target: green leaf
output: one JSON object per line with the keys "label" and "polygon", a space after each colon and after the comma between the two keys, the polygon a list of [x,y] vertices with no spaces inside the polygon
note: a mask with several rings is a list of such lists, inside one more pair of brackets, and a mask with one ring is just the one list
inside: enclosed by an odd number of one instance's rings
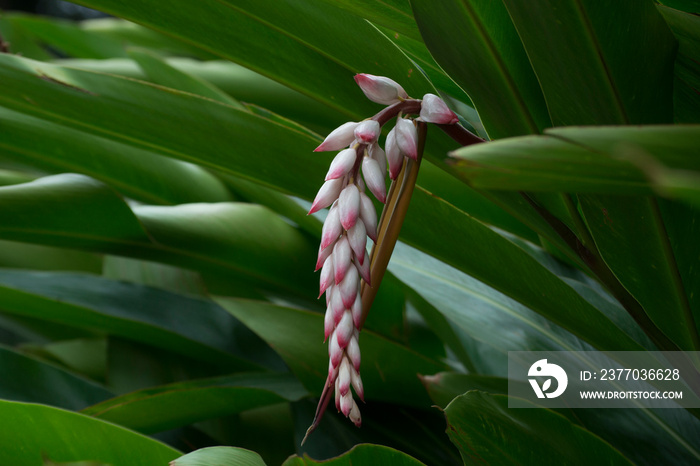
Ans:
{"label": "green leaf", "polygon": [[632,294],[658,328],[683,350],[690,351],[700,349],[700,338],[688,300],[690,292],[686,291],[677,267],[677,262],[656,200],[652,198],[604,197],[600,196],[595,198],[590,197],[581,199],[581,208],[586,218],[588,227],[605,262],[625,288]]}
{"label": "green leaf", "polygon": [[96,383],[57,366],[35,358],[24,355],[5,347],[0,346],[0,370],[6,376],[0,390],[0,398],[15,401],[41,403],[66,409],[77,410],[109,398],[113,395],[107,389]]}
{"label": "green leaf", "polygon": [[161,59],[155,54],[145,49],[130,49],[128,53],[131,58],[135,60],[150,79],[151,81],[164,86],[188,92],[212,99],[232,106],[242,110],[244,107],[235,99],[206,81],[201,79],[187,74],[171,66]]}
{"label": "green leaf", "polygon": [[308,394],[292,374],[260,373],[241,373],[233,375],[209,379],[194,380],[141,390],[94,405],[81,411],[86,414],[145,433],[161,432],[211,418],[216,418],[286,401],[297,401]]}
{"label": "green leaf", "polygon": [[524,409],[507,409],[507,396],[498,395],[492,396],[482,392],[472,391],[456,398],[445,410],[448,424],[447,432],[453,442],[460,450],[465,464],[559,465],[564,464],[590,464],[629,465],[633,464],[619,452],[603,440],[562,416],[544,408]]}
{"label": "green leaf", "polygon": [[30,164],[35,168],[54,173],[69,172],[78,172],[103,181],[130,198],[149,203],[162,204],[173,204],[189,202],[217,202],[233,200],[222,183],[211,174],[197,166],[161,156],[152,152],[56,124],[0,107],[0,123],[9,132],[0,144],[5,159],[25,164]]}
{"label": "green leaf", "polygon": [[693,13],[700,14],[700,2],[697,0],[660,0],[660,4],[661,3],[675,9],[685,11],[689,13]]}
{"label": "green leaf", "polygon": [[404,0],[322,0],[325,3],[334,5],[359,17],[367,20],[395,31],[400,34],[405,35],[413,39],[420,39],[420,34],[413,19],[409,1]]}
{"label": "green leaf", "polygon": [[425,464],[401,452],[381,445],[362,444],[355,447],[340,457],[325,461],[317,461],[307,456],[301,457],[295,456],[288,459],[282,466],[310,466],[314,465],[347,466],[363,464],[378,464],[394,466],[417,466]]}
{"label": "green leaf", "polygon": [[35,36],[38,43],[47,45],[62,52],[67,55],[76,57],[102,59],[107,58],[122,57],[126,55],[123,46],[118,40],[104,36],[100,37],[80,27],[78,23],[70,21],[15,13],[7,16],[8,20],[25,29]]}
{"label": "green leaf", "polygon": [[[384,75],[400,80],[410,95],[421,95],[430,89],[424,77],[418,72],[406,77],[411,64],[406,58],[392,50],[379,32],[362,18],[350,14],[332,4],[310,0],[217,1],[209,0],[195,4],[184,2],[179,7],[162,11],[157,0],[148,0],[136,3],[127,3],[117,0],[81,0],[79,3],[125,18],[187,41],[260,73],[313,98],[349,116],[368,116],[379,109],[365,98],[352,80],[353,73],[362,72]],[[307,70],[323,70],[323,72],[311,72]]]}
{"label": "green leaf", "polygon": [[513,0],[503,0],[513,21],[542,88],[554,126],[584,125],[665,123],[672,121],[673,62],[675,57],[676,43],[666,24],[651,1],[640,2],[632,0],[617,1],[603,9],[595,0],[537,0],[525,3]]}
{"label": "green leaf", "polygon": [[[142,286],[113,281],[87,275],[0,271],[0,294],[5,312],[121,336],[187,356],[233,368],[254,369],[259,367],[249,359],[250,344],[256,342],[239,324],[212,302]],[[230,336],[237,333],[241,336],[240,341],[232,341]]]}
{"label": "green leaf", "polygon": [[230,275],[249,285],[251,280],[258,280],[255,286],[265,287],[276,286],[295,294],[302,294],[315,288],[316,279],[310,267],[306,273],[299,273],[302,264],[313,264],[317,248],[299,231],[272,212],[260,206],[240,203],[188,204],[171,207],[135,206],[139,217],[109,188],[94,180],[78,175],[56,175],[25,184],[0,188],[1,212],[13,221],[0,226],[0,238],[139,257],[191,268]]}
{"label": "green leaf", "polygon": [[232,447],[210,447],[197,450],[181,457],[171,462],[171,466],[265,466],[266,464],[260,456],[254,452],[240,448]]}
{"label": "green leaf", "polygon": [[105,381],[107,358],[107,343],[105,338],[80,338],[74,339],[57,341],[42,346],[29,344],[21,347],[25,353],[32,354],[50,361],[54,361],[72,370],[96,380]]}
{"label": "green leaf", "polygon": [[[579,295],[568,285],[517,246],[470,216],[444,202],[434,202],[434,198],[420,189],[415,189],[407,218],[420,218],[420,223],[405,222],[402,229],[402,237],[405,242],[462,271],[550,320],[598,348],[625,348],[629,350],[638,349],[639,345],[618,328],[610,323],[602,313]],[[464,238],[469,238],[470,247],[464,247]],[[563,313],[561,303],[566,303],[567,312]],[[392,270],[398,277],[403,278],[398,270]],[[434,276],[440,282],[440,272]]]}
{"label": "green leaf", "polygon": [[508,384],[517,383],[525,383],[519,381],[511,380],[501,377],[476,374],[464,374],[452,372],[445,372],[432,375],[421,376],[421,379],[432,400],[440,407],[447,407],[452,400],[468,391],[474,390],[478,390],[492,394],[508,394]]}
{"label": "green leaf", "polygon": [[464,147],[450,154],[460,160],[456,163],[455,174],[476,188],[523,191],[574,192],[587,192],[629,194],[650,194],[652,182],[647,179],[657,171],[653,162],[659,162],[668,168],[700,171],[700,164],[696,155],[696,148],[700,142],[700,125],[659,125],[655,126],[633,126],[556,128],[547,130],[545,136],[526,136]]}
{"label": "green leaf", "polygon": [[[658,10],[663,16],[679,43],[678,53],[675,64],[674,73],[674,121],[681,123],[700,123],[700,77],[700,66],[698,62],[700,58],[700,19],[696,14],[689,14],[659,5]],[[679,3],[685,0],[674,0],[674,4]],[[696,5],[696,10],[700,10],[700,6]]]}
{"label": "green leaf", "polygon": [[[218,303],[266,341],[285,361],[292,371],[312,394],[320,394],[327,376],[328,360],[328,352],[323,340],[323,315],[302,310],[277,306],[262,302],[217,298]],[[426,408],[427,398],[417,377],[417,373],[432,373],[443,370],[446,366],[386,339],[366,329],[360,334],[360,343],[364,363],[361,372],[367,400],[379,400]],[[402,387],[398,392],[395,387]]]}
{"label": "green leaf", "polygon": [[18,466],[35,466],[42,460],[42,454],[56,462],[91,461],[118,466],[132,466],[136,464],[165,464],[181,455],[177,450],[156,441],[115,425],[83,415],[46,406],[5,401],[0,400],[0,416],[14,421],[2,423],[0,434],[6,443],[13,447],[0,449],[0,463]]}
{"label": "green leaf", "polygon": [[537,79],[507,11],[501,1],[479,2],[471,0],[444,2],[434,2],[427,0],[412,1],[415,17],[426,44],[437,62],[470,96],[491,139],[535,133],[551,125],[543,97]]}

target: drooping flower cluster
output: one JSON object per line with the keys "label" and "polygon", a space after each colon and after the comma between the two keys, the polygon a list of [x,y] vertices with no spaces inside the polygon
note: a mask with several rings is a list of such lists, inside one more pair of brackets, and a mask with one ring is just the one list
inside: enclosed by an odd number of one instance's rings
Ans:
{"label": "drooping flower cluster", "polygon": [[[457,122],[457,117],[440,98],[432,94],[426,94],[422,101],[411,99],[399,84],[388,78],[359,73],[355,79],[363,92],[372,101],[387,105],[396,112],[381,112],[374,117],[360,122],[347,122],[331,132],[314,151],[339,151],[331,164],[323,184],[313,202],[309,214],[331,206],[323,226],[316,268],[321,270],[319,298],[324,292],[327,306],[324,322],[324,334],[329,346],[329,366],[325,390],[335,389],[335,406],[358,427],[362,424],[359,409],[352,395],[350,386],[360,399],[364,401],[364,392],[360,372],[360,350],[358,340],[364,317],[361,295],[362,280],[371,287],[370,258],[367,249],[367,237],[377,242],[377,214],[370,198],[365,192],[366,187],[382,204],[386,202],[387,193],[386,186],[387,164],[390,178],[394,181],[401,171],[405,158],[418,159],[418,137],[414,120],[403,117],[402,113],[419,114],[422,121],[440,124],[452,124]],[[378,143],[382,125],[393,115],[397,115],[396,125],[387,135],[384,151]]]}

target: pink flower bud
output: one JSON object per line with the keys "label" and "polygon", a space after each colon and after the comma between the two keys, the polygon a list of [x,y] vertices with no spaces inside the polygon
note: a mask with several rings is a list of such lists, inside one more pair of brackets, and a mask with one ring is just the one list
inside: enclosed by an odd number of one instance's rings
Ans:
{"label": "pink flower bud", "polygon": [[333,254],[334,258],[334,272],[335,284],[339,284],[344,278],[351,265],[351,249],[346,237],[344,235],[335,245]]}
{"label": "pink flower bud", "polygon": [[359,275],[358,270],[354,267],[350,267],[343,279],[339,284],[337,288],[340,292],[343,303],[346,309],[350,309],[355,300],[355,298],[359,284]]}
{"label": "pink flower bud", "polygon": [[[360,348],[359,345],[358,340],[354,334],[351,339],[346,348],[346,353],[350,360],[355,370],[359,372],[360,368],[361,360]],[[360,393],[357,394],[360,395]]]}
{"label": "pink flower bud", "polygon": [[361,200],[360,209],[360,217],[364,223],[367,234],[375,243],[377,239],[377,214],[374,205],[369,197],[363,192],[360,195]]}
{"label": "pink flower bud", "polygon": [[331,254],[325,262],[322,268],[320,276],[320,288],[319,297],[333,284],[334,276],[333,257]]}
{"label": "pink flower bud", "polygon": [[324,249],[328,248],[333,242],[335,242],[342,232],[342,227],[339,216],[339,209],[337,203],[331,207],[331,208],[323,224],[321,242],[321,248]]}
{"label": "pink flower bud", "polygon": [[341,295],[338,289],[338,287],[334,287],[333,291],[333,295],[331,297],[330,305],[329,305],[332,310],[334,325],[337,325],[340,321],[345,311],[345,307],[342,301]]}
{"label": "pink flower bud", "polygon": [[335,327],[335,323],[333,317],[333,310],[331,306],[328,306],[325,313],[324,318],[324,342],[326,341],[333,331]]}
{"label": "pink flower bud", "polygon": [[343,149],[353,142],[354,138],[354,130],[360,124],[357,122],[347,122],[342,125],[331,132],[325,139],[313,152],[328,151],[335,151]]}
{"label": "pink flower bud", "polygon": [[370,190],[380,202],[385,203],[386,201],[386,187],[384,178],[381,173],[381,171],[376,161],[369,157],[364,157],[362,165],[362,171],[365,182]]}
{"label": "pink flower bud", "polygon": [[337,368],[340,363],[342,357],[344,352],[338,343],[337,330],[333,332],[330,338],[329,347],[329,353],[330,363],[333,368]]}
{"label": "pink flower bud", "polygon": [[353,398],[352,399],[352,395],[349,391],[344,395],[341,394],[340,403],[340,410],[345,416],[349,416],[350,413],[353,407],[356,407],[356,405]]}
{"label": "pink flower bud", "polygon": [[335,330],[334,334],[337,340],[339,347],[344,349],[349,343],[353,334],[354,327],[352,317],[350,311],[346,310],[343,315]]}
{"label": "pink flower bud", "polygon": [[361,415],[359,409],[357,405],[353,399],[353,404],[348,415],[347,415],[349,419],[353,422],[356,427],[360,428],[362,423],[361,420]]}
{"label": "pink flower bud", "polygon": [[396,142],[396,126],[389,133],[386,140],[386,152],[385,152],[389,167],[390,179],[395,180],[400,172],[403,164],[403,158],[398,145]]}
{"label": "pink flower bud", "polygon": [[350,184],[341,191],[338,201],[339,219],[342,226],[345,230],[351,229],[355,224],[359,216],[360,210],[360,193],[356,185]]}
{"label": "pink flower bud", "polygon": [[380,104],[389,105],[408,98],[408,96],[404,89],[397,83],[389,78],[367,74],[358,74],[354,76],[356,82],[368,99]]}
{"label": "pink flower bud", "polygon": [[327,247],[323,249],[319,244],[319,251],[318,253],[316,267],[314,271],[318,271],[323,265],[324,264],[326,259],[328,258],[332,251],[332,248]]}
{"label": "pink flower bud", "polygon": [[369,260],[365,260],[362,264],[357,261],[355,262],[355,266],[361,278],[366,282],[368,286],[371,286],[370,265]]}
{"label": "pink flower bud", "polygon": [[378,122],[374,120],[364,120],[355,128],[354,133],[354,137],[358,140],[368,144],[371,144],[377,141],[381,130],[380,126]]}
{"label": "pink flower bud", "polygon": [[433,94],[428,93],[423,98],[420,114],[420,118],[427,123],[444,124],[453,124],[458,123],[459,120],[456,114],[450,110],[441,98]]}
{"label": "pink flower bud", "polygon": [[412,159],[417,160],[417,131],[415,126],[411,120],[400,118],[398,118],[396,125],[396,142],[402,153]]}
{"label": "pink flower bud", "polygon": [[340,151],[333,160],[325,179],[328,180],[342,177],[350,171],[355,163],[357,154],[355,149],[350,148]]}
{"label": "pink flower bud", "polygon": [[331,301],[331,298],[334,286],[329,286],[326,291],[326,294],[325,298],[326,302],[326,306],[329,306]]}
{"label": "pink flower bud", "polygon": [[361,324],[362,312],[362,301],[361,296],[358,289],[355,301],[352,306],[351,311],[354,326],[358,329]]}
{"label": "pink flower bud", "polygon": [[359,372],[350,368],[351,378],[351,382],[354,390],[358,397],[364,402],[364,390],[362,381]]}
{"label": "pink flower bud", "polygon": [[350,387],[352,375],[351,372],[353,372],[346,356],[341,360],[337,381],[339,393],[343,396],[347,394]]}
{"label": "pink flower bud", "polygon": [[348,231],[347,235],[349,244],[354,254],[357,261],[361,264],[365,261],[366,241],[367,236],[364,224],[362,220],[359,218],[355,225],[350,229]]}
{"label": "pink flower bud", "polygon": [[370,157],[377,161],[380,169],[381,169],[382,177],[385,177],[386,173],[387,165],[387,161],[385,151],[376,143],[369,148]]}
{"label": "pink flower bud", "polygon": [[343,187],[343,179],[334,179],[325,182],[319,190],[308,214],[312,214],[332,204],[338,197]]}

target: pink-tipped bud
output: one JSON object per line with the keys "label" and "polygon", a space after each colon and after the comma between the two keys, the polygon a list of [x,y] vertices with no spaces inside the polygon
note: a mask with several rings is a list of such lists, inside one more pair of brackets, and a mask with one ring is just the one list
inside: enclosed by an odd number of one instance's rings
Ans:
{"label": "pink-tipped bud", "polygon": [[353,322],[355,328],[359,328],[361,324],[362,316],[362,301],[361,296],[359,290],[358,290],[355,301],[352,306],[351,311]]}
{"label": "pink-tipped bud", "polygon": [[342,281],[338,284],[337,288],[340,292],[343,303],[346,309],[350,309],[353,304],[354,303],[359,284],[359,275],[358,270],[354,267],[350,267]]}
{"label": "pink-tipped bud", "polygon": [[349,391],[344,395],[341,394],[340,403],[340,409],[343,414],[347,417],[350,413],[353,407],[356,406],[355,402],[350,391]]}
{"label": "pink-tipped bud", "polygon": [[366,282],[368,286],[371,286],[370,265],[369,260],[365,260],[362,264],[355,260],[355,266],[361,278]]}
{"label": "pink-tipped bud", "polygon": [[319,251],[318,251],[316,267],[314,271],[318,271],[323,265],[324,264],[326,259],[328,258],[332,251],[332,248],[322,248],[319,244]]}
{"label": "pink-tipped bud", "polygon": [[367,236],[369,236],[375,243],[377,239],[377,223],[378,225],[377,214],[374,205],[369,197],[363,191],[360,196],[361,200],[360,209],[360,217],[364,224],[366,230]]}
{"label": "pink-tipped bud", "polygon": [[341,191],[338,201],[339,219],[342,226],[345,230],[350,230],[355,225],[360,213],[360,192],[355,184],[350,184]]}
{"label": "pink-tipped bud", "polygon": [[339,393],[343,396],[347,394],[351,384],[352,374],[355,370],[352,370],[347,357],[343,357],[340,365],[337,382],[338,386]]}
{"label": "pink-tipped bud", "polygon": [[339,209],[337,203],[331,207],[323,225],[321,241],[321,248],[326,249],[327,248],[336,241],[342,232],[342,225],[339,216]]}
{"label": "pink-tipped bud", "polygon": [[408,96],[404,89],[397,83],[389,78],[367,74],[358,74],[354,76],[356,82],[368,99],[380,104],[389,105],[408,98]]}
{"label": "pink-tipped bud", "polygon": [[326,291],[326,295],[325,298],[326,302],[326,306],[329,306],[331,301],[331,298],[334,286],[329,286]]}
{"label": "pink-tipped bud", "polygon": [[417,131],[415,126],[412,121],[408,119],[398,118],[396,125],[396,142],[401,152],[408,157],[417,160]]}
{"label": "pink-tipped bud", "polygon": [[[350,370],[351,374],[351,382],[354,390],[358,397],[364,402],[364,390],[362,381],[360,376],[359,371],[356,371],[351,368]],[[348,358],[343,358],[346,359]]]}
{"label": "pink-tipped bud", "polygon": [[396,126],[389,133],[386,140],[386,152],[385,152],[389,167],[389,173],[392,180],[396,179],[400,172],[403,164],[403,158],[396,140]]}
{"label": "pink-tipped bud", "polygon": [[338,289],[338,287],[334,287],[333,294],[331,297],[330,305],[329,306],[332,311],[334,325],[337,325],[340,321],[346,309],[342,301],[341,295]]}
{"label": "pink-tipped bud", "polygon": [[339,385],[337,377],[335,379],[334,377],[335,383],[335,406],[337,411],[340,412],[340,402],[341,396],[339,392]]}
{"label": "pink-tipped bud", "polygon": [[386,201],[386,187],[384,178],[376,161],[369,157],[364,157],[362,164],[362,171],[365,182],[370,190],[380,202],[385,203]]}
{"label": "pink-tipped bud", "polygon": [[382,176],[385,177],[387,169],[387,161],[385,151],[376,143],[369,148],[370,157],[377,161],[382,173]]}
{"label": "pink-tipped bud", "polygon": [[337,330],[333,332],[330,338],[329,347],[329,353],[330,363],[334,369],[338,368],[342,358],[344,351],[338,343]]}
{"label": "pink-tipped bud", "polygon": [[324,342],[326,341],[333,331],[335,327],[335,323],[333,317],[333,310],[331,306],[327,307],[324,317]]}
{"label": "pink-tipped bud", "polygon": [[380,125],[377,121],[373,120],[364,120],[356,127],[354,131],[354,135],[357,140],[368,144],[372,144],[376,142],[378,138],[381,131]]}
{"label": "pink-tipped bud", "polygon": [[335,244],[333,253],[334,259],[334,273],[335,284],[339,284],[344,278],[351,265],[351,249],[346,237],[344,236]]}
{"label": "pink-tipped bud", "polygon": [[319,190],[308,214],[312,214],[332,204],[338,197],[343,187],[343,179],[334,179],[325,182]]}
{"label": "pink-tipped bud", "polygon": [[436,95],[428,93],[423,98],[420,114],[420,118],[427,123],[442,124],[453,124],[458,123],[459,120],[456,114],[450,110],[442,99]]}
{"label": "pink-tipped bud", "polygon": [[349,244],[356,258],[356,262],[363,263],[365,258],[366,244],[367,233],[364,224],[364,222],[359,218],[355,225],[350,229],[348,231],[347,235]]}
{"label": "pink-tipped bud", "polygon": [[360,369],[361,359],[360,349],[357,337],[354,334],[351,339],[346,348],[346,353],[355,370],[359,372]]}
{"label": "pink-tipped bud", "polygon": [[348,415],[348,417],[353,423],[357,428],[360,428],[362,423],[361,419],[361,415],[359,409],[357,405],[353,399],[353,404]]}
{"label": "pink-tipped bud", "polygon": [[319,298],[334,282],[334,274],[333,257],[332,255],[327,258],[324,264],[321,271],[320,278],[320,287]]}
{"label": "pink-tipped bud", "polygon": [[340,178],[346,175],[352,168],[355,163],[357,154],[355,149],[349,148],[339,152],[333,160],[327,173],[325,180]]}
{"label": "pink-tipped bud", "polygon": [[354,138],[355,138],[354,133],[355,128],[359,125],[359,122],[347,122],[342,125],[331,132],[325,139],[313,152],[328,151],[337,151],[343,149],[353,142]]}
{"label": "pink-tipped bud", "polygon": [[352,337],[354,329],[351,313],[349,310],[346,310],[343,315],[340,321],[336,327],[334,334],[337,340],[339,347],[344,349],[349,343]]}

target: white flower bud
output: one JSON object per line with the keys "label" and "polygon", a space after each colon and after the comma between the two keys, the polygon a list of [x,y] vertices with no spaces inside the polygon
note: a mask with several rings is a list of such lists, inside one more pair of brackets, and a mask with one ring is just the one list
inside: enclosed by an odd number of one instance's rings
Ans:
{"label": "white flower bud", "polygon": [[362,73],[355,76],[355,80],[358,85],[366,96],[366,97],[374,102],[386,105],[392,104],[408,98],[408,96],[404,89],[397,83],[389,78]]}

